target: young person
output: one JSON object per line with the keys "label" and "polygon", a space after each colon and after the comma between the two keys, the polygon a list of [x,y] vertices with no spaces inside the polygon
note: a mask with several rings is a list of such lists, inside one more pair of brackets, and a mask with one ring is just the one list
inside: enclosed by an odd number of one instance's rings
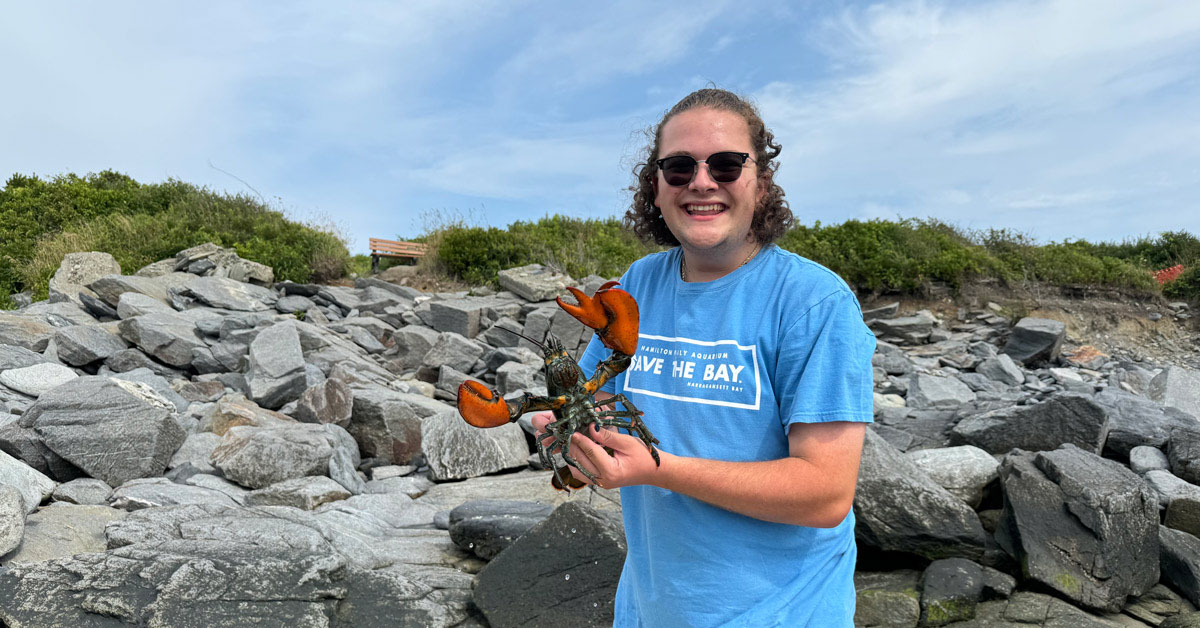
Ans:
{"label": "young person", "polygon": [[[852,507],[865,427],[873,415],[871,358],[876,340],[864,324],[854,292],[832,271],[771,244],[792,224],[792,215],[774,178],[780,148],[752,104],[725,90],[705,89],[689,94],[656,125],[627,220],[641,237],[675,248],[635,261],[620,282],[639,304],[641,323],[635,364],[607,384],[598,399],[622,392],[644,413],[643,420],[660,442],[660,466],[640,438],[602,429],[572,438],[573,456],[607,488],[620,488],[628,552],[615,601],[615,626],[851,626],[854,609],[853,574],[856,556]],[[594,339],[579,362],[588,373],[610,352]],[[533,419],[539,431],[554,417],[544,412]]]}

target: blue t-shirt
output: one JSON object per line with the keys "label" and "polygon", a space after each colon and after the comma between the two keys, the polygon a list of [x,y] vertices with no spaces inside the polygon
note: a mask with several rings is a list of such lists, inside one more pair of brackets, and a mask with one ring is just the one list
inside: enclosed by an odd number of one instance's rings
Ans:
{"label": "blue t-shirt", "polygon": [[[604,386],[607,393],[624,393],[644,414],[643,419],[664,450],[677,455],[731,461],[760,461],[788,457],[787,431],[792,422],[871,421],[873,413],[871,358],[876,340],[863,322],[856,296],[838,276],[822,266],[771,245],[744,266],[713,282],[685,283],[680,278],[680,250],[676,248],[635,261],[620,283],[638,301],[641,319],[638,348],[629,369]],[[737,514],[677,493],[648,485],[620,489],[628,552],[615,600],[615,626],[658,628],[677,626],[851,626],[855,602],[853,579],[856,556],[853,512],[836,528],[822,529],[768,522]],[[587,374],[611,352],[594,339],[579,361]]]}

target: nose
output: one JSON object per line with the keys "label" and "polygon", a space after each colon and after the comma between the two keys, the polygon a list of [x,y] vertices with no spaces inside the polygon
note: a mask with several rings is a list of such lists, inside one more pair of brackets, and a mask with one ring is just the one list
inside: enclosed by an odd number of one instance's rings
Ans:
{"label": "nose", "polygon": [[719,187],[717,182],[712,179],[709,173],[708,164],[704,162],[698,162],[696,166],[696,172],[688,186],[690,190],[699,191],[711,191],[715,190]]}

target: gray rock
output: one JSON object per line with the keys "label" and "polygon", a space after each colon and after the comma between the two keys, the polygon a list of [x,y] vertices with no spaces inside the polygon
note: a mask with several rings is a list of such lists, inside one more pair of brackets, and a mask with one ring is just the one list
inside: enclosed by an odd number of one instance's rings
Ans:
{"label": "gray rock", "polygon": [[0,484],[0,557],[4,556],[19,546],[24,535],[25,522],[27,513],[26,503],[20,491],[8,485]]}
{"label": "gray rock", "polygon": [[999,462],[990,454],[974,446],[967,445],[955,447],[928,449],[908,453],[905,455],[932,479],[952,494],[961,499],[973,508],[978,507],[983,495],[983,489],[999,475]]}
{"label": "gray rock", "polygon": [[59,364],[47,362],[26,367],[6,370],[0,373],[0,384],[14,390],[33,397],[39,397],[48,391],[79,377],[73,370]]}
{"label": "gray rock", "polygon": [[114,308],[118,306],[121,295],[130,292],[137,292],[153,298],[164,303],[168,303],[168,289],[181,286],[195,278],[183,273],[170,273],[155,277],[149,277],[118,275],[107,275],[89,283],[87,287],[91,289],[105,303]]}
{"label": "gray rock", "polygon": [[262,408],[238,394],[232,394],[225,397],[210,407],[200,419],[198,429],[223,436],[230,427],[241,425],[260,427],[287,427],[297,424],[294,420],[280,413]]}
{"label": "gray rock", "polygon": [[1158,535],[1161,553],[1160,560],[1162,582],[1180,593],[1194,605],[1200,606],[1200,538],[1165,526],[1158,526]]}
{"label": "gray rock", "polygon": [[80,377],[43,394],[21,419],[21,425],[34,428],[51,450],[94,477],[117,486],[132,479],[162,475],[171,456],[184,441],[185,434],[175,417],[175,407],[143,384],[102,377]]}
{"label": "gray rock", "polygon": [[191,404],[175,391],[166,379],[147,368],[139,368],[111,376],[114,378],[125,381],[145,384],[161,397],[171,403],[178,412],[185,412]]}
{"label": "gray rock", "polygon": [[49,325],[27,317],[0,312],[0,345],[14,345],[31,351],[40,353],[45,350],[56,329]]}
{"label": "gray rock", "polygon": [[376,386],[353,389],[352,416],[347,430],[355,439],[364,455],[378,458],[386,463],[409,464],[421,451],[421,424],[424,419],[439,411],[451,410],[444,404],[439,404],[436,410],[428,404],[433,400],[423,399],[418,395],[407,394]]}
{"label": "gray rock", "polygon": [[533,264],[525,266],[502,270],[498,274],[498,280],[502,289],[515,293],[526,301],[535,302],[550,300],[567,292],[566,287],[574,285],[574,280],[568,275],[554,271],[539,264]]}
{"label": "gray rock", "polygon": [[1200,487],[1182,479],[1165,470],[1156,470],[1145,471],[1143,478],[1147,484],[1157,496],[1160,507],[1166,509],[1174,500],[1185,499],[1195,501],[1200,499]]}
{"label": "gray rock", "polygon": [[262,287],[228,278],[212,276],[197,278],[188,282],[186,286],[185,294],[213,307],[227,310],[257,312],[273,309],[278,297],[270,290]]}
{"label": "gray rock", "polygon": [[551,505],[536,502],[503,500],[472,500],[452,510],[449,516],[449,529],[451,540],[462,549],[473,553],[483,560],[491,560],[523,534],[547,518],[554,509]]}
{"label": "gray rock", "polygon": [[474,338],[480,332],[480,321],[483,310],[492,304],[492,300],[487,298],[465,298],[430,302],[430,312],[433,319],[433,329],[439,332],[452,332],[468,338]]}
{"label": "gray rock", "polygon": [[1022,370],[1008,354],[1002,354],[985,359],[975,367],[976,372],[982,374],[992,380],[1011,386],[1018,386],[1024,382],[1024,374]]}
{"label": "gray rock", "polygon": [[511,423],[494,428],[484,429],[475,428],[464,422],[456,411],[449,411],[425,419],[421,424],[421,450],[430,468],[430,477],[436,481],[463,479],[514,468],[526,467],[529,450],[524,433],[519,426]]}
{"label": "gray rock", "polygon": [[175,313],[174,309],[162,301],[138,292],[127,292],[119,296],[116,306],[117,318],[125,319],[152,313]]}
{"label": "gray rock", "polygon": [[345,329],[347,334],[353,342],[369,354],[377,354],[384,353],[387,347],[381,342],[369,331],[359,326],[348,325]]}
{"label": "gray rock", "polygon": [[334,445],[322,425],[296,424],[295,426],[268,428],[237,426],[228,429],[221,444],[212,453],[210,462],[229,479],[249,488],[258,489],[289,479],[313,475],[327,475]]}
{"label": "gray rock", "polygon": [[114,508],[130,511],[147,508],[188,504],[212,504],[233,506],[237,503],[225,493],[207,488],[183,484],[177,484],[166,478],[158,477],[131,480],[114,489],[109,498],[109,505]]}
{"label": "gray rock", "polygon": [[1200,484],[1200,425],[1195,426],[1179,427],[1173,431],[1167,450],[1167,454],[1171,470],[1174,475],[1194,484]]}
{"label": "gray rock", "polygon": [[1006,456],[1001,475],[1004,488],[1004,511],[995,537],[1002,548],[1017,559],[1028,578],[1053,589],[1075,603],[1091,609],[1117,613],[1128,596],[1141,595],[1158,581],[1158,503],[1146,485],[1126,467],[1071,445],[1050,452],[1015,452]]}
{"label": "gray rock", "polygon": [[423,358],[421,372],[428,372],[430,377],[421,377],[427,381],[436,381],[438,370],[441,366],[446,365],[463,372],[469,372],[485,351],[484,346],[458,334],[448,332],[444,332],[438,335],[438,340]]}
{"label": "gray rock", "polygon": [[[4,556],[5,565],[12,570],[14,565],[36,563],[83,553],[103,552],[106,546],[105,529],[108,524],[125,516],[125,512],[104,506],[90,506],[56,502],[29,515],[25,521],[25,532],[20,546],[14,553]],[[0,585],[0,606],[10,599],[4,592],[4,587]],[[4,570],[0,568],[0,578],[4,578]]]}
{"label": "gray rock", "polygon": [[1153,470],[1169,470],[1169,462],[1167,457],[1159,448],[1142,445],[1133,447],[1129,453],[1129,465],[1131,470],[1140,475]]}
{"label": "gray rock", "polygon": [[856,536],[867,545],[887,551],[904,551],[935,559],[955,556],[978,558],[983,552],[985,533],[975,512],[963,502],[931,479],[912,462],[871,430],[867,430],[854,504],[857,519]]}
{"label": "gray rock", "polygon": [[[576,502],[570,502],[558,508],[544,521],[533,528],[490,562],[478,575],[473,595],[475,603],[493,626],[545,625],[610,626],[613,620],[613,599],[626,552],[624,534],[620,521]],[[539,565],[537,570],[528,569],[528,565]]]}
{"label": "gray rock", "polygon": [[1161,403],[1166,406],[1176,408],[1200,420],[1200,371],[1177,366],[1169,366],[1150,381],[1147,392],[1150,398]]}
{"label": "gray rock", "polygon": [[300,397],[294,416],[298,421],[309,423],[330,423],[345,427],[349,426],[353,412],[353,394],[349,386],[339,379],[329,378],[321,383],[306,390]]}
{"label": "gray rock", "polygon": [[245,505],[288,506],[311,511],[324,504],[348,498],[352,495],[342,486],[328,477],[318,476],[311,476],[287,480],[247,493]]}
{"label": "gray rock", "polygon": [[365,483],[362,492],[370,494],[395,493],[402,493],[414,499],[422,495],[435,486],[434,482],[424,475],[414,475],[401,477],[389,477],[373,479]]}
{"label": "gray rock", "polygon": [[915,373],[909,379],[907,402],[908,407],[924,409],[954,408],[974,400],[976,396],[974,392],[959,380],[947,377],[941,377],[919,373]]}
{"label": "gray rock", "polygon": [[92,478],[79,478],[56,486],[51,497],[56,501],[79,505],[106,505],[113,489],[103,481]]}
{"label": "gray rock", "polygon": [[274,306],[276,310],[281,313],[288,313],[305,312],[316,306],[312,300],[306,297],[298,295],[289,295],[278,299]]}
{"label": "gray rock", "polygon": [[21,494],[26,507],[26,513],[32,513],[55,489],[58,483],[25,463],[0,450],[0,485],[7,485],[17,490]]}
{"label": "gray rock", "polygon": [[952,430],[953,436],[961,442],[974,445],[994,454],[1003,454],[1014,448],[1036,451],[1054,450],[1067,442],[1094,453],[1100,453],[1107,434],[1107,415],[1104,409],[1087,396],[1076,393],[1061,393],[1035,405],[1013,406],[962,419]]}
{"label": "gray rock", "polygon": [[48,360],[42,355],[20,346],[5,344],[0,344],[0,372],[12,369],[22,368],[39,364],[46,363]]}
{"label": "gray rock", "polygon": [[178,314],[161,312],[148,314],[122,320],[119,324],[121,336],[161,362],[174,367],[186,367],[193,361],[193,350],[206,347],[198,332],[194,322]]}
{"label": "gray rock", "polygon": [[1163,524],[1170,528],[1186,532],[1195,536],[1200,535],[1200,487],[1195,487],[1199,489],[1192,495],[1173,499],[1168,503],[1163,520]]}
{"label": "gray rock", "polygon": [[211,432],[199,432],[188,435],[182,444],[169,460],[168,468],[173,469],[189,463],[201,471],[210,473],[216,471],[209,462],[212,452],[222,441],[221,436]]}
{"label": "gray rock", "polygon": [[1173,430],[1178,426],[1197,425],[1194,418],[1175,408],[1169,408],[1149,399],[1110,387],[1094,396],[1095,402],[1105,408],[1109,417],[1109,431],[1105,444],[1105,451],[1119,458],[1129,457],[1132,449],[1139,446],[1148,446],[1156,448],[1165,448]]}
{"label": "gray rock", "polygon": [[983,568],[978,564],[962,558],[949,558],[933,561],[925,571],[922,578],[921,609],[920,620],[922,626],[941,626],[974,618],[976,606],[983,593]]}
{"label": "gray rock", "polygon": [[496,371],[496,389],[502,395],[511,395],[521,391],[530,391],[545,392],[545,382],[544,367],[525,364],[517,362],[507,362]]}
{"label": "gray rock", "polygon": [[432,329],[421,325],[408,325],[397,330],[394,335],[395,345],[395,354],[391,361],[401,370],[417,368],[421,365],[424,357],[438,340],[439,333]]}
{"label": "gray rock", "polygon": [[1028,365],[1051,361],[1058,357],[1063,342],[1066,336],[1066,324],[1054,320],[1028,317],[1020,320],[1012,329],[1012,334],[1002,351],[1021,364]]}
{"label": "gray rock", "polygon": [[146,356],[142,351],[135,349],[126,349],[115,354],[106,359],[104,364],[107,368],[116,373],[122,373],[142,368],[146,368],[163,377],[176,377],[181,375],[181,371],[164,365]]}
{"label": "gray rock", "polygon": [[887,319],[879,318],[868,321],[868,325],[879,337],[885,341],[906,345],[920,344],[927,341],[937,320],[928,310],[922,310],[911,316]]}
{"label": "gray rock", "polygon": [[236,484],[216,475],[209,473],[195,473],[184,479],[182,483],[191,486],[206,489],[226,495],[236,504],[243,505],[250,491]]}
{"label": "gray rock", "polygon": [[80,367],[105,359],[118,352],[127,348],[126,343],[119,337],[99,327],[89,326],[73,326],[58,330],[54,337],[57,354],[62,361],[70,365]]}
{"label": "gray rock", "polygon": [[876,572],[856,571],[854,575],[855,588],[857,593],[854,625],[863,628],[917,628],[921,610],[919,605],[921,572],[910,570],[896,570],[887,572]]}
{"label": "gray rock", "polygon": [[247,377],[250,389],[250,397],[261,406],[271,409],[277,409],[301,396],[306,388],[305,364],[299,335],[295,326],[287,323],[280,323],[262,330],[250,344]]}
{"label": "gray rock", "polygon": [[104,252],[78,252],[67,254],[49,282],[49,296],[52,301],[67,299],[78,303],[81,290],[90,296],[94,294],[84,286],[106,275],[121,273],[121,268],[111,254]]}

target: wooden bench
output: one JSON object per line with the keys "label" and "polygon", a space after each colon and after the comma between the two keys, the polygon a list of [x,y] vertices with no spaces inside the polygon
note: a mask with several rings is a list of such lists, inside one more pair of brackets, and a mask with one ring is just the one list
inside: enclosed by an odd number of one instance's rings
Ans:
{"label": "wooden bench", "polygon": [[372,273],[378,272],[379,257],[405,258],[415,260],[426,255],[426,245],[423,243],[385,240],[386,239],[369,238],[372,262]]}

